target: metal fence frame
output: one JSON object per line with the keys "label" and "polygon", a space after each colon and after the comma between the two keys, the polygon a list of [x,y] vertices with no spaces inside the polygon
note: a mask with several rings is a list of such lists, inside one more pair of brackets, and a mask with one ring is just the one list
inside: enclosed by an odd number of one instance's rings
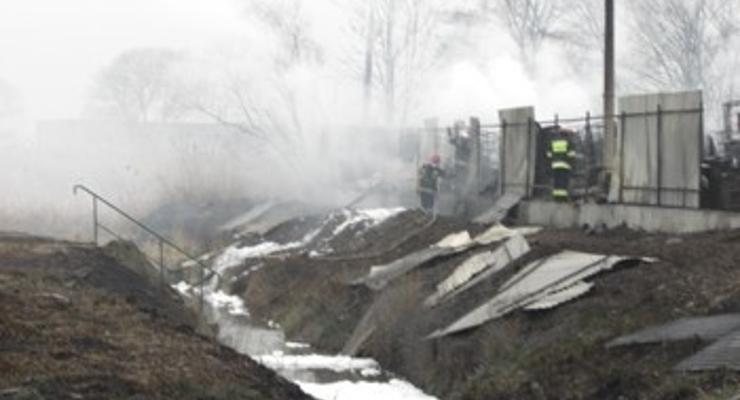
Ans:
{"label": "metal fence frame", "polygon": [[[481,125],[481,129],[491,135],[499,135],[499,149],[505,148],[505,135],[507,128],[528,126],[528,132],[537,125],[541,127],[568,124],[582,123],[586,130],[591,131],[593,127],[601,126],[605,126],[605,116],[593,115],[587,111],[583,117],[561,118],[557,113],[552,120],[538,120],[531,118],[525,123],[508,123],[505,119],[497,124],[487,124]],[[532,163],[527,163],[527,170],[525,175],[528,181],[521,183],[510,183],[508,184],[504,181],[505,171],[501,170],[499,172],[500,179],[498,183],[500,192],[505,186],[514,187],[523,187],[526,194],[535,189],[546,189],[551,188],[551,185],[539,185],[535,182],[530,182]],[[504,154],[499,154],[499,168],[503,169],[505,165],[502,159]],[[588,187],[584,187],[584,191],[588,192]],[[527,146],[528,148],[532,145],[528,142]],[[601,122],[600,126],[597,122]]]}
{"label": "metal fence frame", "polygon": [[[647,191],[656,192],[657,206],[683,208],[687,207],[687,195],[699,193],[699,189],[668,187],[662,184],[663,164],[662,154],[659,150],[656,155],[658,167],[656,171],[657,178],[655,186],[628,186],[624,184],[625,170],[625,162],[619,162],[619,203],[627,204],[624,200],[624,191]],[[622,112],[616,116],[613,122],[618,128],[618,148],[620,160],[624,160],[624,145],[625,137],[630,134],[626,129],[626,118],[646,116],[657,116],[658,150],[662,147],[665,133],[663,127],[663,116],[677,114],[700,114],[701,124],[703,130],[704,109],[703,104],[699,108],[676,110],[663,110],[660,106],[656,111],[637,113]],[[534,123],[541,127],[568,124],[582,124],[585,131],[593,132],[595,127],[603,128],[608,121],[604,115],[592,115],[589,111],[583,117],[561,118],[556,114],[552,120],[541,120],[529,119],[526,124],[531,130]],[[481,143],[496,141],[487,137],[498,136],[498,150],[505,148],[506,128],[526,126],[522,123],[513,124],[503,120],[497,124],[481,124]],[[502,159],[505,155],[499,154],[499,180],[498,185],[501,191],[506,186],[523,187],[526,193],[530,193],[531,189],[544,188],[535,182],[530,182],[530,170],[526,172],[527,181],[522,183],[507,183],[503,181],[505,174],[505,164]],[[668,192],[682,192],[682,205],[678,207],[664,204],[662,194]],[[703,133],[698,136],[700,164],[703,151]],[[484,152],[481,156],[481,161],[492,158]],[[527,163],[527,169],[532,168],[532,163]],[[628,203],[643,205],[646,203]],[[584,189],[588,192],[588,184]],[[528,148],[532,145],[528,143]]]}

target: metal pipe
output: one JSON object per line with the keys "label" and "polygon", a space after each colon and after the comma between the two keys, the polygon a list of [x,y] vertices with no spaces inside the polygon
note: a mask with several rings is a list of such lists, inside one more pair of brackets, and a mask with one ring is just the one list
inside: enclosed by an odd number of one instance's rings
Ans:
{"label": "metal pipe", "polygon": [[506,133],[507,123],[505,119],[501,119],[501,140],[499,152],[500,168],[500,187],[499,194],[502,195],[504,194],[506,187],[506,164],[505,160],[506,142]]}
{"label": "metal pipe", "polygon": [[614,120],[615,114],[615,47],[614,0],[605,0],[605,33],[604,62],[604,110],[603,114],[605,118],[604,153],[604,164],[606,168],[607,174],[613,173],[615,168],[613,159],[615,154],[616,136]]}

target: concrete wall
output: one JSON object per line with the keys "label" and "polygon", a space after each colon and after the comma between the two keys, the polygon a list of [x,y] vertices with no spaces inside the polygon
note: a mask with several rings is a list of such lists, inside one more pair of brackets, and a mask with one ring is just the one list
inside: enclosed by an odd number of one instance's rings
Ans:
{"label": "concrete wall", "polygon": [[585,225],[596,226],[603,224],[610,228],[625,225],[632,229],[650,232],[679,233],[685,233],[736,229],[740,228],[740,213],[722,211],[672,208],[663,208],[652,206],[641,206],[617,204],[606,204],[602,205],[594,204],[568,204],[540,201],[529,201],[520,203],[518,214],[519,224],[536,225],[557,228],[577,228]]}

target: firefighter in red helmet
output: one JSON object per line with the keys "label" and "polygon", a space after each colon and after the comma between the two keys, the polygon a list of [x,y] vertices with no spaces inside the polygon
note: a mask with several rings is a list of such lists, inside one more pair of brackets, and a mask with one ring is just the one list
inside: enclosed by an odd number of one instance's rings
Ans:
{"label": "firefighter in red helmet", "polygon": [[430,157],[429,162],[423,164],[418,173],[417,191],[420,197],[422,208],[426,211],[433,212],[439,184],[439,179],[444,177],[444,170],[440,167],[441,163],[441,158],[438,154],[434,154]]}

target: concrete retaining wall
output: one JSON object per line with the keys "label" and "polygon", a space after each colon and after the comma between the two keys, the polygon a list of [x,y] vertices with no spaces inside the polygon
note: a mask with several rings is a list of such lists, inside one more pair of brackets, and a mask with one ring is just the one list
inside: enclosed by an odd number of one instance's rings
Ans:
{"label": "concrete retaining wall", "polygon": [[617,204],[607,204],[603,205],[595,204],[566,204],[542,201],[527,201],[520,204],[518,214],[518,220],[520,224],[535,225],[557,228],[574,228],[586,225],[591,226],[605,225],[610,228],[625,225],[631,229],[642,230],[649,232],[684,233],[736,229],[740,228],[740,213],[708,210],[669,208],[663,208],[652,206],[640,206]]}

